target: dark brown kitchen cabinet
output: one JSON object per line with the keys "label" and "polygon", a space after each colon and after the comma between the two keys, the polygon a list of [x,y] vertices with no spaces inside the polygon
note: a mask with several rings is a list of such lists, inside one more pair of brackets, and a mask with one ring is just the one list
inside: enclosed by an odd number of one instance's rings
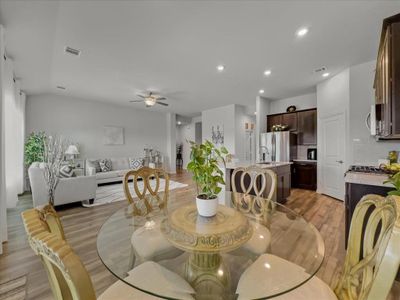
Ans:
{"label": "dark brown kitchen cabinet", "polygon": [[317,111],[314,109],[312,110],[299,111],[297,114],[298,126],[298,145],[313,145],[317,144]]}
{"label": "dark brown kitchen cabinet", "polygon": [[297,131],[298,123],[297,117],[297,113],[285,113],[287,114],[282,114],[282,124],[288,126],[288,130],[296,132]]}
{"label": "dark brown kitchen cabinet", "polygon": [[317,167],[315,163],[299,162],[295,162],[292,166],[292,187],[299,188],[303,189],[316,190],[317,186]]}
{"label": "dark brown kitchen cabinet", "polygon": [[400,14],[387,18],[383,22],[381,35],[377,59],[374,84],[376,109],[377,135],[377,139],[400,139]]}
{"label": "dark brown kitchen cabinet", "polygon": [[278,114],[276,115],[268,115],[267,118],[267,132],[271,132],[272,130],[272,126],[274,125],[278,125],[282,124],[282,114]]}

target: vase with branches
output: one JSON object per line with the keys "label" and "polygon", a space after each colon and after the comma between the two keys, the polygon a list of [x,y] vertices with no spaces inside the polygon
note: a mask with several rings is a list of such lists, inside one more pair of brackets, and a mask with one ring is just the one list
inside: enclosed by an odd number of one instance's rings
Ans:
{"label": "vase with branches", "polygon": [[48,191],[49,203],[54,207],[54,198],[56,189],[59,181],[59,177],[61,165],[63,160],[64,154],[66,147],[66,142],[60,137],[56,137],[48,136],[44,141],[44,156],[43,154],[44,162],[44,175]]}

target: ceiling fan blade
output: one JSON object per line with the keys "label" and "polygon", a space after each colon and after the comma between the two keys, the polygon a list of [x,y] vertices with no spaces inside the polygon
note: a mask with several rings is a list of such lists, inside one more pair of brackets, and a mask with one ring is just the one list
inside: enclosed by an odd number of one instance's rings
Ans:
{"label": "ceiling fan blade", "polygon": [[160,97],[155,99],[158,101],[159,100],[166,100],[168,99],[164,97]]}
{"label": "ceiling fan blade", "polygon": [[144,101],[142,100],[130,100],[132,101],[128,101],[134,103],[139,103]]}
{"label": "ceiling fan blade", "polygon": [[144,98],[146,97],[140,94],[137,94],[138,97]]}
{"label": "ceiling fan blade", "polygon": [[156,104],[163,105],[163,106],[167,106],[170,104],[160,102],[156,102]]}

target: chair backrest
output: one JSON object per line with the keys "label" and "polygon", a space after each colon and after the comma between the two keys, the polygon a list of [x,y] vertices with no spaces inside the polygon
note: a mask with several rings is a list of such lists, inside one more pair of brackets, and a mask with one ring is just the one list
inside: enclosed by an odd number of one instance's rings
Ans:
{"label": "chair backrest", "polygon": [[[347,250],[343,272],[335,289],[335,292],[339,299],[354,300],[373,300],[371,293],[371,287],[378,282],[387,280],[385,272],[379,272],[380,267],[386,252],[387,246],[392,234],[398,213],[397,213],[395,200],[391,197],[384,198],[377,195],[366,195],[361,200],[354,211],[351,223]],[[380,292],[381,299],[385,299],[390,290],[391,284],[388,284],[385,291],[383,288]]]}
{"label": "chair backrest", "polygon": [[[143,167],[137,170],[132,170],[127,172],[124,178],[124,193],[129,203],[132,204],[134,215],[146,215],[154,209],[154,205],[161,209],[165,207],[168,198],[169,188],[169,175],[164,170],[160,169],[145,167]],[[133,181],[133,188],[138,200],[134,200],[129,185],[129,181],[132,177]],[[163,197],[161,198],[159,194],[162,180],[164,181],[164,186]],[[143,211],[143,203],[146,209]]]}
{"label": "chair backrest", "polygon": [[39,255],[44,265],[55,300],[94,300],[96,297],[90,277],[81,261],[71,248],[66,241],[60,238],[59,234],[50,232],[49,227],[52,227],[42,218],[45,213],[33,208],[22,213],[22,217],[26,232],[28,236],[29,243],[34,252]]}
{"label": "chair backrest", "polygon": [[234,199],[236,207],[246,213],[251,213],[257,216],[265,215],[266,212],[273,210],[275,206],[277,187],[277,176],[275,172],[269,169],[263,168],[256,166],[252,166],[248,167],[241,167],[234,169],[231,178],[232,191],[235,193],[239,191],[245,195],[249,195],[254,192],[254,196],[245,197],[238,199],[234,193],[235,199]]}

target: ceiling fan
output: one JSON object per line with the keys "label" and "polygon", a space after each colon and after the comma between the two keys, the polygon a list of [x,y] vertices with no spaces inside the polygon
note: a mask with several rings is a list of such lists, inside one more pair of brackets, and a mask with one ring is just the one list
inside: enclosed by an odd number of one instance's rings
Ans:
{"label": "ceiling fan", "polygon": [[151,107],[157,104],[165,106],[168,106],[169,104],[161,102],[159,101],[164,101],[168,99],[164,97],[160,97],[159,95],[155,95],[151,92],[150,92],[146,95],[137,94],[138,97],[143,98],[139,100],[132,100],[129,102],[136,103],[144,102],[146,106],[147,107]]}

